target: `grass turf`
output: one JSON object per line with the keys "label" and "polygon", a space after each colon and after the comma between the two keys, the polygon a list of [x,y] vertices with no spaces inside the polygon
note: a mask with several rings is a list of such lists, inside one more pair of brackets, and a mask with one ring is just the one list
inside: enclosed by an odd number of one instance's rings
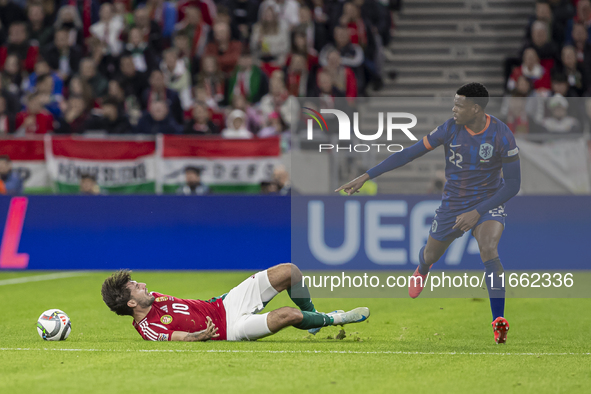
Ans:
{"label": "grass turf", "polygon": [[[494,345],[488,299],[315,299],[318,310],[349,309],[358,306],[369,306],[372,314],[369,321],[344,327],[347,335],[343,340],[333,339],[340,331],[335,327],[325,328],[315,337],[294,328],[285,329],[276,335],[254,342],[163,343],[143,341],[131,325],[131,318],[117,316],[104,305],[100,296],[100,286],[108,273],[94,272],[83,276],[0,286],[0,299],[4,300],[4,318],[0,320],[0,386],[5,393],[29,393],[52,387],[64,392],[88,393],[141,391],[150,392],[195,392],[202,389],[211,392],[326,392],[333,389],[343,393],[388,392],[483,392],[498,388],[509,392],[568,393],[587,392],[591,386],[591,360],[589,338],[591,299],[510,299],[506,314],[511,326],[507,346]],[[225,292],[248,276],[246,272],[135,272],[134,279],[148,283],[148,289],[183,298],[207,299]],[[43,311],[52,308],[63,309],[72,319],[72,333],[65,342],[46,342],[41,340],[35,329],[36,319]],[[268,305],[266,311],[292,304],[286,294],[281,294]],[[0,273],[0,280],[44,273],[10,273]]]}

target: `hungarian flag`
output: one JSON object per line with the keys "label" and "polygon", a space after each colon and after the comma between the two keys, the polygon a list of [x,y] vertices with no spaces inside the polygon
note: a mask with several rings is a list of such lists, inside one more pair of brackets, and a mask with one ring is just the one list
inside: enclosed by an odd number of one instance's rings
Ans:
{"label": "hungarian flag", "polygon": [[162,139],[162,162],[160,166],[164,192],[172,192],[185,182],[184,170],[188,167],[196,167],[201,169],[201,182],[209,186],[215,191],[241,191],[258,190],[260,183],[272,179],[274,167],[279,163],[281,150],[279,137],[237,140],[214,138],[201,138],[164,135]]}
{"label": "hungarian flag", "polygon": [[0,143],[0,155],[7,155],[11,159],[13,171],[17,171],[24,182],[25,193],[41,193],[50,191],[50,184],[45,162],[44,145],[43,136],[23,139],[3,139]]}
{"label": "hungarian flag", "polygon": [[156,145],[154,141],[132,141],[78,138],[68,137],[54,137],[47,135],[45,142],[45,154],[49,175],[59,193],[75,193],[79,191],[80,177],[87,174],[95,177],[100,188],[110,193],[154,193],[156,189]]}

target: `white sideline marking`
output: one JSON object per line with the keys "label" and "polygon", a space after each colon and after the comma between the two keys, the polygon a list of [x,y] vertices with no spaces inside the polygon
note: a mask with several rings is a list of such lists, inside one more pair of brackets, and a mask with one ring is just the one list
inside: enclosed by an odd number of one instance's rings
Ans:
{"label": "white sideline marking", "polygon": [[4,280],[0,280],[0,286],[25,283],[66,278],[85,275],[91,273],[87,271],[69,271],[67,272],[62,272],[50,274],[29,276]]}
{"label": "white sideline marking", "polygon": [[60,349],[40,348],[0,348],[0,351],[60,351],[83,352],[145,352],[168,353],[245,353],[298,354],[360,354],[407,355],[487,355],[514,356],[566,356],[570,355],[579,356],[589,356],[591,353],[504,353],[482,352],[420,352],[398,351],[335,351],[313,350],[302,350],[298,351],[290,350],[222,350],[215,349],[209,350],[196,350],[184,349],[172,350],[162,349],[117,350],[105,349],[84,349],[64,348]]}

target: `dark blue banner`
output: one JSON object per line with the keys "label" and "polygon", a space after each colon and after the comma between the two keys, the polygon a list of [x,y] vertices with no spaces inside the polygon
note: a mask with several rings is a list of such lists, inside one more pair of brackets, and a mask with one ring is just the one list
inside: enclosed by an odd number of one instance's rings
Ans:
{"label": "dark blue banner", "polygon": [[[28,269],[116,269],[123,268],[156,270],[179,269],[199,269],[203,270],[238,269],[256,270],[290,260],[290,201],[288,197],[242,196],[207,196],[201,197],[179,196],[31,196],[28,200],[18,252],[29,255]],[[0,223],[5,223],[11,199],[3,196],[0,200]],[[10,244],[11,225],[4,225],[3,250]],[[2,268],[12,259],[10,251],[1,255]],[[18,220],[18,210],[11,209],[13,222]]]}
{"label": "dark blue banner", "polygon": [[[419,251],[426,242],[435,211],[440,204],[439,200],[413,196],[336,197],[292,197],[292,261],[304,269],[328,268],[338,270],[411,269],[417,265]],[[516,197],[506,204],[506,226],[499,247],[500,257],[506,269],[591,269],[591,259],[586,248],[591,238],[591,197],[576,197],[536,196],[532,197]],[[470,232],[455,241],[437,264],[437,268],[456,269],[478,269],[482,267],[477,243]]]}
{"label": "dark blue banner", "polygon": [[[413,196],[339,197],[223,196],[188,197],[180,196],[34,196],[26,198],[0,197],[0,225],[3,233],[0,260],[0,269],[114,269],[123,268],[156,270],[179,269],[260,269],[291,260],[304,269],[331,269],[338,270],[411,269],[417,264],[418,252],[426,241],[438,200]],[[516,197],[506,204],[506,228],[499,246],[500,256],[506,269],[591,269],[587,246],[591,237],[591,197]],[[437,266],[449,269],[479,269],[481,265],[477,243],[469,233],[454,242]]]}

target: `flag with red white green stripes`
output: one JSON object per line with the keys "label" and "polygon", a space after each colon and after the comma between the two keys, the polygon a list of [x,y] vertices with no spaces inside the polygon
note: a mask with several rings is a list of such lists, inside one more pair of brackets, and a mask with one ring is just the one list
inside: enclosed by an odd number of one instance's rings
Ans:
{"label": "flag with red white green stripes", "polygon": [[59,193],[78,193],[81,176],[87,174],[95,177],[101,188],[109,193],[154,193],[156,189],[156,141],[144,141],[114,140],[67,137],[57,137],[45,136],[45,157],[50,178]]}

